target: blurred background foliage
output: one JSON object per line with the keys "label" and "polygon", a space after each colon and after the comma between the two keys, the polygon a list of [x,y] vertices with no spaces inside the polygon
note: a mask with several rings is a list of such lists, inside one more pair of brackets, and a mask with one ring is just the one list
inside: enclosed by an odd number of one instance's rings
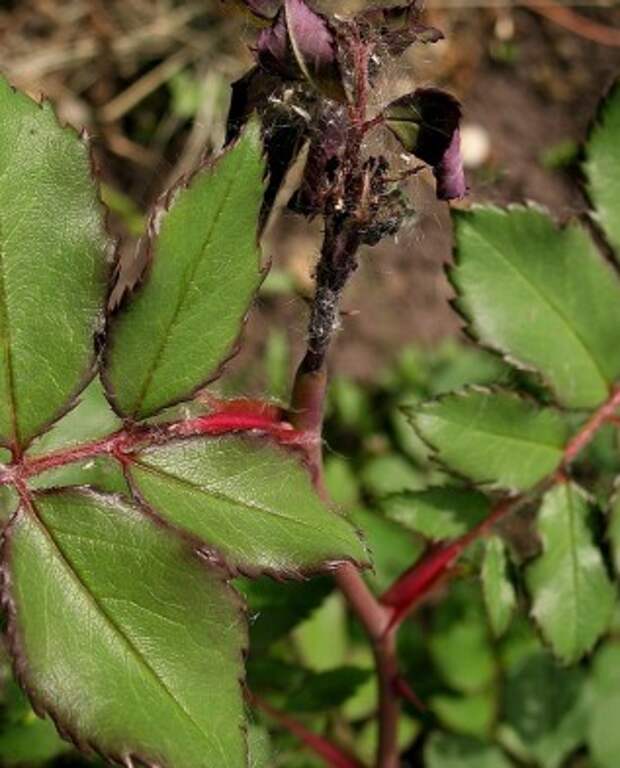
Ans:
{"label": "blurred background foliage", "polygon": [[[5,0],[0,2],[0,70],[35,97],[45,92],[65,122],[89,129],[112,231],[121,239],[123,285],[133,282],[142,265],[133,253],[150,205],[178,176],[187,173],[222,144],[230,84],[249,67],[254,30],[247,16],[216,0]],[[377,592],[385,588],[422,553],[429,539],[458,535],[465,525],[461,514],[438,515],[432,496],[411,515],[383,501],[389,495],[444,486],[448,478],[405,422],[400,406],[469,384],[510,383],[514,375],[537,396],[535,383],[507,368],[493,356],[467,345],[458,335],[458,321],[447,304],[451,291],[442,271],[452,248],[446,209],[435,202],[429,177],[423,174],[410,183],[417,218],[395,241],[366,252],[359,276],[346,295],[342,329],[333,358],[334,375],[325,433],[328,483],[334,499],[366,532],[376,566],[366,577]],[[407,703],[400,731],[405,765],[432,768],[562,768],[619,768],[620,750],[620,615],[609,637],[576,669],[558,666],[524,618],[524,590],[513,566],[533,556],[539,544],[526,531],[527,510],[504,524],[514,609],[507,617],[490,616],[478,572],[489,544],[472,547],[454,579],[438,590],[402,628],[399,649],[400,665],[422,704]],[[561,27],[533,10],[500,0],[428,0],[428,19],[447,34],[444,43],[413,50],[392,69],[375,93],[377,105],[422,83],[438,84],[457,93],[465,102],[464,151],[474,199],[504,202],[532,198],[548,206],[560,219],[581,212],[586,204],[577,186],[579,146],[600,93],[620,69],[620,47],[604,46]],[[247,673],[252,689],[319,732],[329,734],[367,761],[375,748],[375,681],[370,648],[327,578],[291,584],[238,581],[250,608],[252,646]],[[286,401],[292,371],[304,340],[306,307],[321,231],[285,214],[274,218],[264,241],[265,252],[273,264],[247,330],[245,347],[222,386],[229,393],[267,392],[274,400]],[[0,662],[0,766],[65,768],[91,765],[58,738],[52,725],[37,718],[12,679],[7,661]],[[320,764],[287,733],[252,714],[251,747],[254,768],[317,768]],[[620,466],[616,432],[610,428],[599,436],[578,468],[580,482],[601,499],[609,494]],[[611,28],[620,28],[620,9],[615,1],[584,2],[574,11]],[[65,428],[77,434],[90,417],[84,412]],[[102,467],[94,467],[94,480],[115,485]],[[86,404],[96,422],[101,414],[95,394]],[[338,2],[338,13],[365,4]],[[480,513],[470,496],[469,516]]]}
{"label": "blurred background foliage", "polygon": [[[507,614],[498,622],[480,576],[481,565],[497,538],[472,545],[451,578],[435,590],[400,630],[398,654],[402,672],[420,702],[406,702],[401,725],[402,765],[432,768],[562,768],[618,768],[620,757],[617,723],[620,716],[620,616],[593,655],[575,668],[556,663],[527,619],[525,587],[518,566],[540,550],[528,524],[529,509],[503,522],[510,595]],[[394,504],[395,494],[432,488],[434,493],[455,493],[455,481],[430,459],[428,451],[402,419],[401,406],[470,384],[485,386],[511,382],[516,373],[486,352],[449,339],[432,350],[410,345],[397,354],[394,363],[378,373],[373,385],[338,375],[331,388],[325,436],[327,482],[335,501],[364,531],[373,554],[374,570],[365,575],[372,589],[381,592],[421,555],[430,540],[459,535],[483,513],[485,502],[463,484],[463,498],[451,509],[449,496],[440,497],[436,506],[428,493],[413,515]],[[268,578],[236,581],[249,606],[251,649],[248,661],[248,683],[252,691],[317,732],[325,733],[369,763],[376,747],[376,682],[370,646],[328,576],[300,582],[279,583]],[[100,764],[83,759],[57,736],[51,723],[37,719],[13,680],[6,660],[1,669],[0,766],[74,768]],[[323,764],[299,746],[298,741],[266,716],[250,712],[253,768],[319,768]],[[577,469],[579,480],[596,497],[607,498],[620,468],[617,430],[601,434]],[[276,339],[277,353],[228,377],[223,390],[237,393],[258,376],[267,392],[276,400],[290,374],[290,347]],[[64,440],[102,425],[102,403],[97,402],[95,383],[77,412],[82,418],[60,423]],[[95,482],[105,482],[106,476],[93,475]]]}

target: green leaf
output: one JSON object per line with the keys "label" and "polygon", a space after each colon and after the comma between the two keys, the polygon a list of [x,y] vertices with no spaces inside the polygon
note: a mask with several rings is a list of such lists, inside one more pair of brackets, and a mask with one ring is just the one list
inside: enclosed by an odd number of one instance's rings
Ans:
{"label": "green leaf", "polygon": [[[376,756],[379,740],[379,725],[377,719],[373,718],[366,723],[356,736],[355,747],[355,753],[367,765],[371,765]],[[399,754],[403,754],[412,746],[422,729],[419,722],[402,713],[398,719],[397,730],[397,741]]]}
{"label": "green leaf", "polygon": [[88,145],[70,128],[60,128],[49,102],[40,105],[13,89],[0,77],[0,301],[0,442],[24,447],[66,411],[92,375],[95,363],[94,335],[102,329],[108,277],[106,254],[109,243],[104,231],[96,186],[92,179]]}
{"label": "green leaf", "polygon": [[363,487],[370,496],[380,498],[388,494],[396,493],[407,490],[418,490],[424,487],[426,483],[425,474],[402,456],[396,453],[391,453],[373,457],[365,462],[360,474],[360,479]]}
{"label": "green leaf", "polygon": [[256,726],[250,726],[248,730],[248,749],[249,757],[248,764],[249,768],[271,768],[273,761],[271,745],[269,734],[266,729]]}
{"label": "green leaf", "polygon": [[452,279],[459,296],[457,306],[470,322],[470,328],[480,341],[525,366],[541,372],[562,405],[575,408],[593,408],[607,398],[612,384],[620,375],[620,347],[617,343],[617,329],[620,323],[620,283],[609,265],[605,263],[585,229],[576,223],[559,230],[549,217],[535,208],[512,207],[507,210],[490,207],[478,207],[467,213],[459,212],[456,217],[457,265],[452,272]]}
{"label": "green leaf", "polygon": [[266,576],[255,580],[239,579],[234,583],[246,599],[251,620],[250,627],[250,645],[253,653],[261,653],[278,640],[287,635],[295,626],[309,617],[311,613],[319,607],[333,588],[333,581],[326,577],[297,582],[278,582]]}
{"label": "green leaf", "polygon": [[612,500],[609,514],[608,529],[608,535],[611,546],[611,552],[615,569],[617,575],[620,576],[620,493],[616,492]]}
{"label": "green leaf", "polygon": [[128,484],[117,461],[108,456],[102,456],[80,462],[72,463],[34,475],[28,481],[28,488],[35,490],[41,490],[71,486],[89,486],[101,492],[112,493],[131,494]]}
{"label": "green leaf", "polygon": [[321,713],[331,709],[339,708],[349,700],[363,684],[367,682],[373,675],[373,670],[350,666],[343,666],[318,673],[308,674],[304,677],[302,684],[287,697],[285,709],[292,712],[307,713],[314,712]]}
{"label": "green leaf", "polygon": [[295,454],[263,438],[226,436],[214,439],[189,439],[147,449],[135,455],[128,469],[128,476],[140,497],[163,519],[197,539],[217,557],[221,555],[231,568],[249,572],[298,573],[317,570],[327,564],[349,559],[358,563],[366,560],[365,548],[356,532],[346,519],[326,508],[315,493],[309,476]]}
{"label": "green leaf", "polygon": [[466,346],[453,340],[447,340],[439,351],[441,356],[437,363],[437,369],[433,374],[430,385],[432,396],[450,392],[469,385],[488,385],[495,384],[508,377],[510,369],[503,360],[493,353],[476,346]]}
{"label": "green leaf", "polygon": [[563,447],[568,438],[568,430],[560,415],[552,409],[542,409],[531,402],[506,392],[488,392],[471,389],[462,393],[444,396],[437,400],[428,402],[407,411],[416,430],[435,450],[440,461],[449,468],[480,483],[494,487],[523,490],[530,488],[555,470],[562,460]]}
{"label": "green leaf", "polygon": [[250,644],[251,652],[246,665],[247,682],[253,693],[261,694],[265,692],[281,694],[289,692],[296,687],[300,686],[308,673],[302,666],[284,661],[275,656],[270,656],[265,653],[254,653],[255,649]]}
{"label": "green leaf", "polygon": [[241,655],[247,639],[236,597],[230,588],[181,542],[118,497],[101,495],[88,491],[68,490],[36,495],[10,525],[5,565],[8,569],[9,633],[22,677],[40,711],[48,712],[82,745],[90,744],[108,757],[129,764],[132,760],[178,768],[212,768],[217,765],[246,768],[246,746],[242,731],[244,716],[239,680],[242,675]]}
{"label": "green leaf", "polygon": [[543,768],[558,768],[564,761],[584,740],[587,721],[587,706],[584,694],[584,672],[578,668],[567,669],[558,665],[548,653],[536,653],[526,659],[509,673],[504,695],[505,722],[513,738],[517,738],[518,748]]}
{"label": "green leaf", "polygon": [[48,720],[40,720],[33,712],[21,723],[5,727],[0,735],[0,760],[4,768],[11,768],[15,766],[31,766],[47,764],[54,758],[70,750],[70,746],[61,740],[53,724]]}
{"label": "green leaf", "polygon": [[[9,768],[13,766],[31,766],[43,764],[62,754],[71,750],[70,746],[60,738],[52,722],[48,719],[41,719],[36,716],[23,693],[12,680],[4,680],[2,688],[2,721],[0,725],[0,763]],[[7,674],[3,668],[2,673]]]}
{"label": "green leaf", "polygon": [[[121,428],[121,422],[112,410],[106,398],[100,379],[97,377],[83,392],[76,407],[59,421],[55,425],[52,429],[35,440],[28,451],[29,455],[42,455],[77,444],[102,438]],[[115,460],[107,456],[102,456],[84,461],[69,464],[32,476],[28,482],[29,487],[39,490],[47,488],[75,485],[90,485],[101,491],[113,493],[128,493],[129,489],[121,468]]]}
{"label": "green leaf", "polygon": [[600,649],[594,659],[591,681],[591,698],[587,742],[591,752],[595,768],[616,768],[620,763],[620,731],[618,727],[620,716],[620,643],[615,642]]}
{"label": "green leaf", "polygon": [[456,538],[467,532],[488,515],[490,508],[490,502],[484,494],[472,490],[455,487],[437,487],[417,492],[404,493],[388,497],[382,501],[381,506],[387,517],[399,523],[408,529],[435,541]]}
{"label": "green leaf", "polygon": [[491,691],[478,692],[464,696],[457,696],[444,694],[433,696],[430,701],[430,707],[446,728],[465,735],[484,739],[488,739],[496,714],[495,692]]}
{"label": "green leaf", "polygon": [[99,377],[96,377],[81,394],[75,408],[61,419],[48,431],[34,441],[28,452],[29,455],[41,455],[77,444],[100,439],[121,428],[123,422],[113,413],[105,396],[104,389]]}
{"label": "green leaf", "polygon": [[0,486],[0,526],[3,526],[10,518],[17,509],[19,505],[19,499],[14,487],[7,485]]}
{"label": "green leaf", "polygon": [[435,732],[430,737],[426,744],[425,751],[425,768],[511,768],[512,764],[499,748],[492,745],[488,745],[468,737],[451,735]]}
{"label": "green leaf", "polygon": [[360,494],[358,482],[358,474],[352,462],[340,456],[332,456],[325,461],[324,474],[324,479],[330,498],[338,505],[346,509],[358,503]]}
{"label": "green leaf", "polygon": [[423,540],[399,524],[387,518],[378,511],[359,508],[351,512],[351,520],[362,530],[370,552],[373,566],[372,570],[365,573],[365,578],[374,590],[380,593],[388,589],[399,576],[420,557],[425,548]]}
{"label": "green leaf", "polygon": [[369,392],[358,383],[353,380],[343,377],[335,377],[331,383],[328,395],[328,412],[330,417],[341,429],[352,432],[357,435],[362,434],[372,434],[377,428],[375,416],[371,405]]}
{"label": "green leaf", "polygon": [[492,631],[496,637],[501,637],[509,626],[516,604],[516,596],[514,588],[508,577],[506,548],[501,538],[492,535],[485,543],[485,552],[481,572],[483,593]]}
{"label": "green leaf", "polygon": [[434,663],[445,682],[456,690],[467,694],[484,690],[493,683],[496,675],[496,664],[478,586],[464,583],[454,585],[450,593],[437,608],[433,617],[432,631],[429,640],[429,649]]}
{"label": "green leaf", "polygon": [[[354,695],[342,706],[342,714],[349,722],[355,722],[373,718],[376,712],[378,697],[378,680],[376,670],[357,690]],[[358,666],[368,669],[375,670],[375,663],[373,653],[369,645],[360,645],[350,646],[347,653],[347,660],[353,662]]]}
{"label": "green leaf", "polygon": [[620,161],[620,80],[616,80],[606,99],[601,104],[597,118],[586,146],[586,157],[585,170],[588,181],[587,187],[590,198],[595,208],[592,215],[604,230],[611,245],[616,251],[616,255],[620,260],[620,178],[617,172]]}
{"label": "green leaf", "polygon": [[589,526],[590,509],[581,490],[572,484],[566,483],[556,487],[545,495],[538,517],[537,528],[542,541],[543,552],[527,570],[527,582],[533,599],[532,614],[538,623],[545,638],[559,658],[568,663],[575,662],[588,652],[609,626],[616,597],[614,586],[609,580],[600,550],[595,546]]}
{"label": "green leaf", "polygon": [[149,245],[152,250],[152,260],[142,286],[111,322],[105,361],[105,382],[113,404],[120,414],[139,419],[154,415],[164,407],[189,398],[196,390],[217,376],[224,361],[230,356],[251,302],[262,280],[257,233],[257,222],[262,199],[264,166],[258,125],[252,123],[237,144],[170,194],[152,216],[149,231]]}
{"label": "green leaf", "polygon": [[347,623],[347,610],[343,596],[336,592],[327,598],[311,616],[295,629],[293,637],[298,654],[305,666],[317,672],[322,672],[342,666],[345,662],[349,644],[349,639]]}
{"label": "green leaf", "polygon": [[266,384],[266,390],[273,399],[286,401],[288,397],[291,365],[290,360],[290,347],[287,335],[284,331],[273,329],[268,335],[265,344],[264,353],[264,364]]}

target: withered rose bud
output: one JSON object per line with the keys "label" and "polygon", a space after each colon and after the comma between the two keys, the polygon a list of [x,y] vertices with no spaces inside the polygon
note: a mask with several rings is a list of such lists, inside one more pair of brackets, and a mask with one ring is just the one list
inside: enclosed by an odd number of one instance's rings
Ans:
{"label": "withered rose bud", "polygon": [[263,30],[257,41],[257,55],[259,63],[266,71],[276,74],[286,79],[303,79],[329,98],[342,101],[346,99],[340,67],[338,51],[338,37],[335,29],[325,16],[316,12],[303,0],[285,0],[283,7],[269,29]]}
{"label": "withered rose bud", "polygon": [[393,56],[401,55],[408,47],[417,42],[428,43],[433,43],[443,38],[443,34],[439,30],[420,23],[421,10],[419,0],[414,0],[408,4],[379,8],[371,8],[355,17],[355,21],[363,36],[381,47]]}
{"label": "withered rose bud", "polygon": [[444,200],[462,198],[467,192],[460,149],[460,140],[459,127],[462,113],[460,103],[451,95],[435,88],[421,88],[394,101],[383,111],[386,124],[407,151],[431,166],[437,181],[437,196]]}

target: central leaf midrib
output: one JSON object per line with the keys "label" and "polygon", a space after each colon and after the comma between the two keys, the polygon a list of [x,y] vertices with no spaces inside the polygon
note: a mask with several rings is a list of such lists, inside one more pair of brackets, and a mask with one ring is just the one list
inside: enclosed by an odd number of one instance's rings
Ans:
{"label": "central leaf midrib", "polygon": [[28,519],[34,520],[51,543],[57,553],[59,559],[66,565],[66,569],[87,599],[92,604],[112,630],[116,636],[120,638],[140,665],[152,676],[158,685],[172,701],[185,718],[196,730],[202,739],[210,741],[208,734],[206,734],[169,687],[162,677],[143,655],[140,650],[100,602],[82,578],[70,558],[65,552],[52,532],[44,522],[33,501],[29,506],[32,514],[28,515]]}
{"label": "central leaf midrib", "polygon": [[240,506],[251,512],[258,512],[275,517],[311,530],[320,533],[320,529],[306,521],[295,518],[259,504],[253,504],[220,491],[209,488],[187,479],[171,473],[157,466],[146,463],[140,459],[134,458],[132,463],[136,464],[145,471],[193,490],[205,496],[217,499]]}
{"label": "central leaf midrib", "polygon": [[600,364],[577,329],[571,325],[569,319],[555,302],[536,284],[527,279],[527,274],[523,272],[505,255],[501,249],[480,231],[472,228],[470,231],[484,243],[520,278],[522,283],[529,288],[532,293],[540,298],[543,302],[560,320],[586,354],[586,358],[590,360],[592,366],[602,381],[605,387],[609,387],[609,381]]}
{"label": "central leaf midrib", "polygon": [[[225,208],[229,202],[232,189],[237,180],[237,173],[232,173],[226,185],[222,201],[214,213],[212,221],[204,240],[198,251],[198,256],[187,268],[184,282],[167,329],[160,343],[156,353],[148,369],[144,382],[132,411],[133,415],[137,415],[143,405],[159,364],[175,327],[188,294],[190,285],[202,261],[206,250],[210,247],[215,228]],[[241,165],[241,159],[238,159],[236,169]]]}
{"label": "central leaf midrib", "polygon": [[4,234],[4,221],[0,216],[0,321],[5,329],[2,335],[2,345],[4,349],[6,382],[8,395],[12,430],[12,442],[14,448],[19,447],[20,443],[19,425],[18,425],[14,370],[8,302],[6,287],[5,266],[6,256]]}

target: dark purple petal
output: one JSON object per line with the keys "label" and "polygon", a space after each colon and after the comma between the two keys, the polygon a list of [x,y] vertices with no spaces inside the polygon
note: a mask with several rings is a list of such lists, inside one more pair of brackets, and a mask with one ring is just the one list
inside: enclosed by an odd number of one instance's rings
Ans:
{"label": "dark purple petal", "polygon": [[270,84],[266,81],[270,76],[261,71],[258,67],[254,67],[238,80],[231,85],[231,100],[227,118],[225,143],[227,145],[238,138],[245,125],[255,111],[260,111],[266,102],[270,89]]}
{"label": "dark purple petal", "polygon": [[388,105],[384,112],[385,123],[399,140],[405,149],[433,167],[438,183],[438,196],[441,200],[462,197],[466,191],[460,152],[460,141],[459,128],[462,112],[460,104],[451,94],[433,88],[422,88],[400,98]]}
{"label": "dark purple petal", "polygon": [[293,165],[305,143],[307,126],[302,119],[288,123],[276,123],[272,126],[266,125],[263,133],[268,175],[260,217],[260,231],[265,226],[275,203],[278,194],[292,165]]}
{"label": "dark purple petal", "polygon": [[468,192],[461,153],[460,136],[460,130],[455,130],[450,144],[441,161],[433,170],[437,183],[437,197],[442,200],[462,199]]}
{"label": "dark purple petal", "polygon": [[337,34],[327,18],[311,9],[304,0],[285,0],[285,13],[290,42],[299,67],[308,81],[325,94],[339,100],[345,100],[344,90],[338,57]]}
{"label": "dark purple petal", "polygon": [[287,27],[284,11],[282,9],[271,27],[262,31],[258,38],[256,48],[258,61],[261,67],[267,72],[278,75],[285,79],[298,79],[303,76],[292,48]]}
{"label": "dark purple petal", "polygon": [[226,144],[236,140],[253,113],[257,112],[261,119],[263,139],[267,170],[267,179],[260,218],[259,231],[264,227],[289,169],[296,159],[304,144],[308,127],[305,119],[297,112],[278,105],[280,95],[283,87],[280,79],[263,71],[258,66],[232,85],[232,97],[227,121]]}
{"label": "dark purple petal", "polygon": [[327,18],[311,9],[303,0],[284,0],[284,6],[276,17],[271,27],[262,31],[258,38],[256,49],[259,64],[266,71],[289,80],[306,80],[325,95],[336,100],[344,101],[346,97],[338,57],[337,34]]}

